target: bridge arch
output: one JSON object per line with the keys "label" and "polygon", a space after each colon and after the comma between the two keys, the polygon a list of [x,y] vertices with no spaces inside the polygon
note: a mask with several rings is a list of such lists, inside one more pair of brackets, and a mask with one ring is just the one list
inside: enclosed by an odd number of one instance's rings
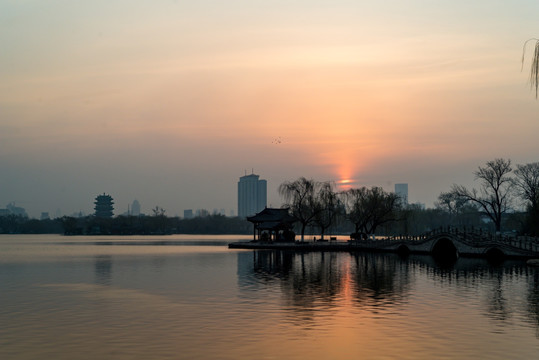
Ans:
{"label": "bridge arch", "polygon": [[449,260],[453,260],[457,259],[459,255],[458,250],[452,240],[446,237],[442,237],[434,242],[431,250],[431,254],[435,257],[439,259]]}
{"label": "bridge arch", "polygon": [[402,256],[406,256],[410,254],[411,251],[410,251],[409,247],[404,244],[401,244],[397,249],[397,253]]}
{"label": "bridge arch", "polygon": [[506,256],[506,254],[500,249],[496,247],[492,247],[488,249],[484,252],[484,253],[487,259],[488,260],[494,262],[499,262],[503,261]]}

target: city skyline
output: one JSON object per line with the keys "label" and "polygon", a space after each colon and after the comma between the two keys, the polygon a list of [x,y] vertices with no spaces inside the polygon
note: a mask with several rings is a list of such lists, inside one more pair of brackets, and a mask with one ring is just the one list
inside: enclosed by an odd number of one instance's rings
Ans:
{"label": "city skyline", "polygon": [[539,104],[528,84],[530,57],[526,57],[521,71],[522,46],[527,39],[537,37],[538,1],[425,2],[417,0],[376,3],[364,1],[270,2],[240,0],[229,2],[129,1],[78,3],[9,0],[0,4],[2,22],[0,68],[0,207],[13,201],[35,218],[42,213],[92,213],[92,199],[103,191],[113,196],[121,214],[135,198],[146,212],[158,205],[170,215],[182,215],[184,209],[235,209],[237,176],[252,167],[268,181],[268,206],[278,207],[283,202],[276,191],[279,184],[302,177],[335,182],[340,187],[380,186],[391,192],[397,182],[410,184],[409,202],[432,206],[438,195],[455,183],[475,188],[473,171],[494,158],[507,158],[517,165],[538,161]]}
{"label": "city skyline", "polygon": [[[167,210],[163,209],[166,215],[171,216],[187,218],[191,218],[198,215],[202,212],[209,214],[215,214],[233,217],[234,216],[244,217],[253,215],[268,206],[267,201],[267,180],[258,178],[261,176],[254,174],[241,176],[237,184],[237,214],[232,208],[227,210],[223,208],[219,209],[215,208],[212,210],[205,208],[187,209],[183,209],[181,214],[167,214]],[[123,205],[115,206],[113,195],[103,193],[99,194],[95,197],[92,210],[87,212],[81,210],[68,214],[59,213],[57,208],[54,218],[65,216],[72,216],[77,217],[82,216],[95,215],[96,209],[96,201],[101,197],[106,195],[112,202],[112,208],[113,216],[130,216],[151,215],[153,208],[147,208],[146,211],[141,211],[141,203],[136,199],[127,204],[127,211],[123,211]],[[28,216],[25,208],[15,206],[15,202],[11,202],[6,205],[5,209],[1,208],[7,214],[23,215]],[[405,200],[404,204],[408,205],[408,184],[396,184],[393,192],[400,196]],[[50,218],[49,211],[43,211],[40,215],[41,219],[45,216]],[[39,218],[30,214],[29,218]],[[284,205],[283,201],[277,207]],[[239,211],[242,206],[244,211]],[[337,185],[335,190],[339,191]]]}

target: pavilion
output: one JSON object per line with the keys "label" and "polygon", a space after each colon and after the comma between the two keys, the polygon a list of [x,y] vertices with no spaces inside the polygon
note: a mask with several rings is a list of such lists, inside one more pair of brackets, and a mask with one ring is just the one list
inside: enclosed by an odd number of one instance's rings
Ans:
{"label": "pavilion", "polygon": [[254,227],[253,237],[253,241],[286,242],[293,242],[295,238],[295,234],[292,230],[293,224],[297,221],[295,217],[291,216],[288,208],[265,208],[265,209],[251,217],[247,217],[248,221],[253,223]]}

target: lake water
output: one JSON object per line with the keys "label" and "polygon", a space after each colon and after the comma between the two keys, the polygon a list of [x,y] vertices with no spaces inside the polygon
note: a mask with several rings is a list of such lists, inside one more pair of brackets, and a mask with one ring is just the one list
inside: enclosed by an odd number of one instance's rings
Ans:
{"label": "lake water", "polygon": [[519,261],[508,261],[495,267],[482,260],[460,259],[454,264],[439,265],[430,256],[411,256],[405,260],[394,254],[314,253],[295,253],[272,251],[229,250],[226,245],[230,242],[250,239],[239,236],[87,237],[0,235],[0,359],[473,359],[533,359],[539,356],[539,270]]}

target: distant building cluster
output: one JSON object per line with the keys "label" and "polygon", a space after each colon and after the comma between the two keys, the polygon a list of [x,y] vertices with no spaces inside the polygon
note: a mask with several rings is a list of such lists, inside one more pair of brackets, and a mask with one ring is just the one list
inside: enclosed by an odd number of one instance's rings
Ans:
{"label": "distant building cluster", "polygon": [[16,206],[15,202],[11,202],[6,205],[6,208],[2,209],[0,209],[0,216],[4,216],[13,215],[17,216],[28,217],[26,210],[24,208]]}
{"label": "distant building cluster", "polygon": [[[114,215],[114,201],[111,195],[104,193],[95,197],[94,206],[94,216],[101,218],[112,218]],[[193,209],[186,209],[183,213],[183,219],[190,219],[196,217],[203,217],[211,215],[226,215],[225,209],[213,209],[212,213],[205,209],[198,209],[194,212]],[[123,216],[146,216],[141,211],[141,205],[139,201],[135,199],[128,207],[127,212],[120,214]],[[230,214],[234,214],[232,210]]]}
{"label": "distant building cluster", "polygon": [[[111,195],[105,193],[97,195],[94,200],[94,210],[91,215],[100,218],[111,218],[115,216],[114,200]],[[211,213],[205,209],[198,209],[195,211],[192,209],[185,209],[182,216],[186,219],[197,217],[203,217],[211,215],[219,215],[226,216],[226,210],[223,208],[220,209],[214,208]],[[15,202],[9,202],[5,208],[0,208],[0,216],[11,216],[11,215],[27,217],[28,219],[28,214],[24,208],[15,205]],[[132,203],[128,205],[127,210],[119,214],[122,216],[146,216],[141,210],[141,204],[136,198]],[[66,216],[76,218],[82,218],[88,215],[81,211],[77,211]],[[52,218],[50,212],[41,212],[39,219],[42,220],[49,220]],[[54,218],[62,218],[62,211],[58,208],[54,214],[53,213]],[[231,209],[229,212],[229,216],[233,217],[235,212]]]}
{"label": "distant building cluster", "polygon": [[267,205],[267,180],[259,179],[259,175],[252,174],[240,177],[238,184],[238,216],[244,218],[254,215],[264,209]]}

